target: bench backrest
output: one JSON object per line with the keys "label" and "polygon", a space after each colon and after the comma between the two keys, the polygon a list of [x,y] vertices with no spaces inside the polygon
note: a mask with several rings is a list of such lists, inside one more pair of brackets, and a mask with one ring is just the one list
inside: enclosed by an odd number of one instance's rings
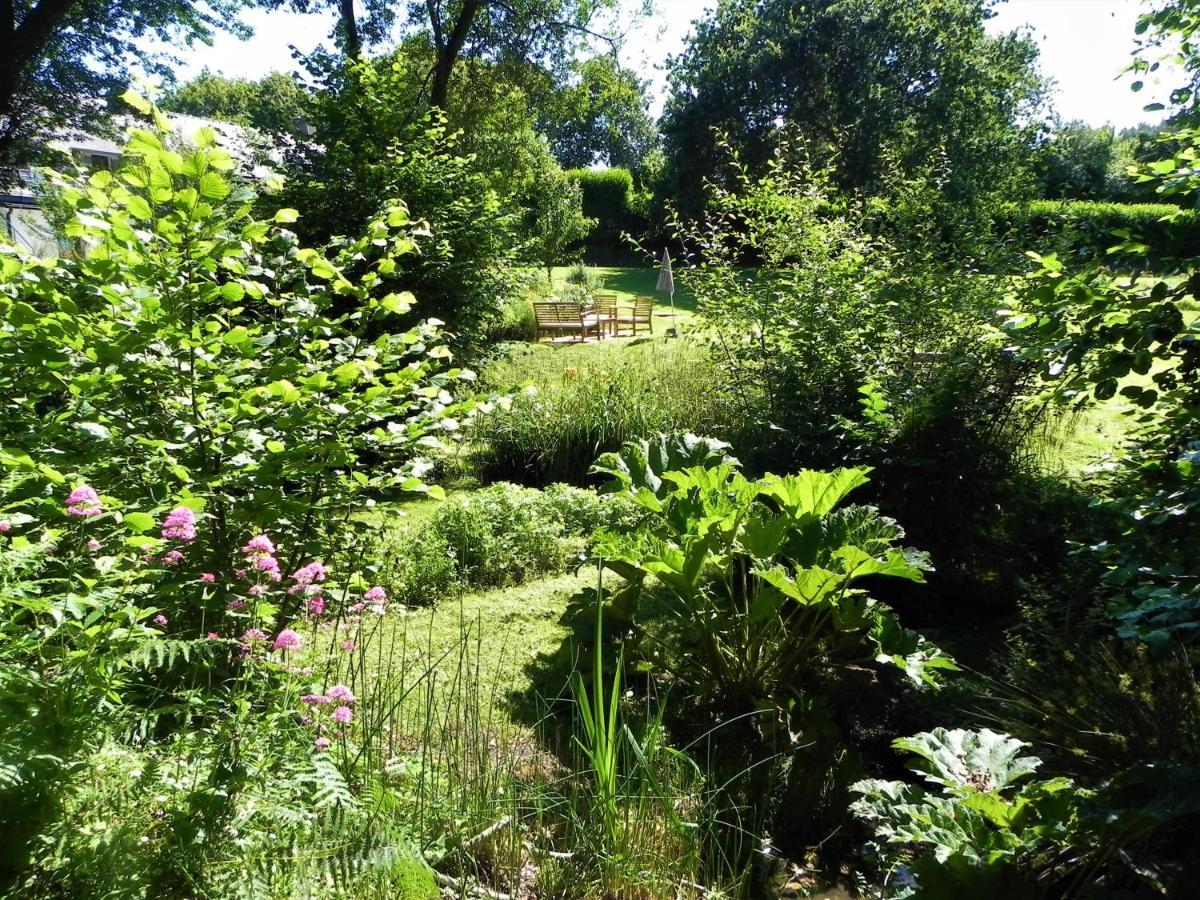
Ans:
{"label": "bench backrest", "polygon": [[536,320],[539,325],[546,324],[573,324],[578,325],[582,323],[582,314],[578,306],[572,302],[549,302],[535,302],[533,306]]}

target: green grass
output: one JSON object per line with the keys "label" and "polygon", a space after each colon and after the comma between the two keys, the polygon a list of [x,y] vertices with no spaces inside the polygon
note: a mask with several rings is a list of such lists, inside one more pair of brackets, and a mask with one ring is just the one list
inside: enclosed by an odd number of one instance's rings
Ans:
{"label": "green grass", "polygon": [[[384,618],[372,639],[380,653],[367,652],[368,673],[374,678],[388,662],[387,647],[404,653],[411,673],[428,671],[436,706],[441,706],[466,687],[459,671],[463,655],[455,649],[462,643],[469,650],[471,689],[494,696],[496,719],[492,726],[503,732],[535,717],[538,711],[528,704],[534,693],[533,677],[540,665],[558,650],[570,630],[558,622],[570,598],[595,578],[567,574],[516,587],[470,593],[428,608],[410,610],[400,616]],[[420,690],[410,696],[410,707],[429,699]],[[422,711],[409,708],[415,716]]]}

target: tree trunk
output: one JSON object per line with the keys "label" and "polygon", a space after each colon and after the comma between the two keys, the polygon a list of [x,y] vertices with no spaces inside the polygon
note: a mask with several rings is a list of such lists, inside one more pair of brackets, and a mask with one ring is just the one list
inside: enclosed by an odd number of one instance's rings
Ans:
{"label": "tree trunk", "polygon": [[353,0],[339,0],[340,14],[345,36],[345,55],[350,59],[357,59],[361,53],[361,39],[359,34],[353,6]]}
{"label": "tree trunk", "polygon": [[446,110],[449,85],[451,74],[468,36],[477,13],[484,0],[465,0],[450,35],[444,42],[439,42],[433,76],[430,100],[432,106]]}

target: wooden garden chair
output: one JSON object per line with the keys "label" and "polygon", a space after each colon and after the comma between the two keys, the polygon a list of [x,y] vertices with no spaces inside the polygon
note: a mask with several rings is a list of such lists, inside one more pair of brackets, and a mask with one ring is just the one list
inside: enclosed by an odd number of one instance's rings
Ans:
{"label": "wooden garden chair", "polygon": [[601,328],[611,336],[616,337],[619,314],[617,297],[613,294],[596,294],[594,309]]}
{"label": "wooden garden chair", "polygon": [[635,299],[633,308],[625,308],[619,312],[616,321],[617,328],[623,325],[630,325],[634,336],[638,333],[639,326],[644,325],[649,333],[653,334],[653,298],[644,296],[640,296]]}
{"label": "wooden garden chair", "polygon": [[600,338],[600,324],[598,316],[594,312],[581,310],[576,303],[549,301],[533,303],[536,330],[535,337],[540,339],[543,333],[558,336],[576,334],[582,342],[590,332]]}

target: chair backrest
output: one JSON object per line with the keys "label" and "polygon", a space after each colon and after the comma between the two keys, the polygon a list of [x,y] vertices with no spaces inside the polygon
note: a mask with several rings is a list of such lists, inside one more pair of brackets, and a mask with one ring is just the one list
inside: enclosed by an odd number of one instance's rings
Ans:
{"label": "chair backrest", "polygon": [[601,315],[615,316],[617,313],[617,300],[616,295],[598,294],[595,300],[595,311]]}
{"label": "chair backrest", "polygon": [[581,324],[582,316],[580,309],[575,303],[567,302],[546,301],[533,303],[535,318],[538,325],[565,324],[572,324],[577,325]]}
{"label": "chair backrest", "polygon": [[638,296],[635,301],[635,315],[638,317],[646,317],[647,319],[652,315],[653,302],[653,298],[646,296]]}

